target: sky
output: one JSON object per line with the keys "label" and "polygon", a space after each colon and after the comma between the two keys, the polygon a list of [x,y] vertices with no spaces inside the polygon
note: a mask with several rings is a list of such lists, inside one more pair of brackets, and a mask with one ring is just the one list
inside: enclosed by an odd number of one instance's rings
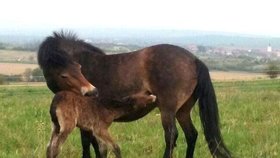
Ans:
{"label": "sky", "polygon": [[59,29],[64,28],[68,29],[75,28],[131,28],[185,30],[196,30],[207,31],[240,33],[261,35],[274,36],[280,37],[280,22],[279,18],[280,12],[279,8],[280,4],[280,0],[136,0],[79,0],[75,1],[71,0],[4,0],[0,2],[0,31],[6,28],[13,29]]}

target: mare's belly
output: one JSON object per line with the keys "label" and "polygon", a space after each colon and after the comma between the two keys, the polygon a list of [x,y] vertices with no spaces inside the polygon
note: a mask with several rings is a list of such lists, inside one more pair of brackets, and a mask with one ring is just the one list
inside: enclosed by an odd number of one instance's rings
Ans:
{"label": "mare's belly", "polygon": [[137,110],[131,111],[128,113],[114,120],[114,122],[127,122],[134,121],[143,117],[153,110],[156,106],[157,105],[150,105],[152,104],[146,106],[146,107],[135,109]]}

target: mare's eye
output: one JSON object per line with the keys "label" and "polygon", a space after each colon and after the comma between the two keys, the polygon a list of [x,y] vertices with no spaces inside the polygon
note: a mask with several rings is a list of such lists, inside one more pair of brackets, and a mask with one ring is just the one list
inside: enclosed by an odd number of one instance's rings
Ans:
{"label": "mare's eye", "polygon": [[68,75],[64,74],[61,74],[61,78],[68,78]]}

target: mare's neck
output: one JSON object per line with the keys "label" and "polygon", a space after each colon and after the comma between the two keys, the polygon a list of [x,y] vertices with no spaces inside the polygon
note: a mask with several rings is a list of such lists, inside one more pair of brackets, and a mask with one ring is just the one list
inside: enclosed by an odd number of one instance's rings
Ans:
{"label": "mare's neck", "polygon": [[81,64],[82,68],[81,67],[83,75],[92,83],[98,82],[98,78],[102,77],[103,75],[101,74],[102,68],[104,64],[104,59],[106,55],[104,54],[100,54],[92,52],[85,52],[81,54],[78,54],[75,56],[74,57],[79,64]]}

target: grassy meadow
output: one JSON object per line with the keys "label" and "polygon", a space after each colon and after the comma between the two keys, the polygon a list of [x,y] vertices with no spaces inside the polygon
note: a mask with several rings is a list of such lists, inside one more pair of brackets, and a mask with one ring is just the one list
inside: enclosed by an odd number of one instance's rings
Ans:
{"label": "grassy meadow", "polygon": [[[235,157],[240,158],[275,158],[280,157],[280,80],[263,80],[259,81],[218,82],[214,83],[218,100],[220,113],[222,134],[225,142]],[[50,103],[53,95],[45,86],[19,86],[0,86],[0,158],[24,158],[28,157],[39,158],[45,157],[46,146],[49,140],[51,131],[50,117],[48,112]],[[124,158],[161,158],[165,147],[163,132],[157,108],[144,118],[134,122],[128,123],[115,123],[110,129],[113,136],[117,141],[120,146]],[[81,146],[79,130],[75,130],[69,137],[63,146],[60,158],[81,157]],[[196,146],[195,157],[200,158],[207,158],[211,157],[201,128],[200,120],[198,116],[198,106],[196,106],[192,113],[193,120],[199,132],[198,140]],[[179,137],[177,141],[177,146],[174,151],[174,158],[181,158],[185,156],[186,145],[182,130],[177,126],[179,130]],[[111,153],[109,157],[113,157]]]}

